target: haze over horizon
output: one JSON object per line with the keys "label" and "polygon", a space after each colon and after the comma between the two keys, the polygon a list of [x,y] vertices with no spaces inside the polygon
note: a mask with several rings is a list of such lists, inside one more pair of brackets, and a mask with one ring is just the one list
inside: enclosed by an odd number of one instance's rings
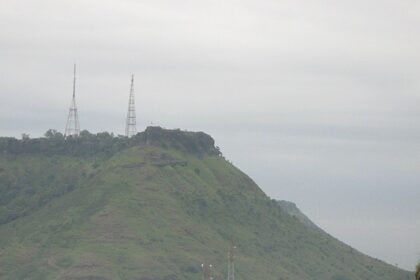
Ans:
{"label": "haze over horizon", "polygon": [[163,127],[205,131],[212,136],[228,159],[253,178],[266,193],[274,198],[292,201],[327,232],[363,252],[412,271],[420,253],[420,186],[420,52],[420,3],[371,0],[342,1],[336,2],[231,0],[227,1],[128,1],[18,1],[5,0],[0,11],[0,136],[18,136],[23,132],[39,138],[49,127],[63,131],[71,99],[73,62],[78,64],[76,93],[81,128],[94,132],[105,131],[123,134],[129,91],[130,75],[134,72],[138,127],[139,132],[152,123]]}

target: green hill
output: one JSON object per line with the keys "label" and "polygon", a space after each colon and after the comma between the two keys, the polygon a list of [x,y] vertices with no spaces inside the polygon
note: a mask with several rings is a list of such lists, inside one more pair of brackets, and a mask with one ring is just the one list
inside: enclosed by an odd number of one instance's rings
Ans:
{"label": "green hill", "polygon": [[117,137],[104,133],[93,135],[85,132],[77,139],[65,139],[58,133],[49,130],[46,138],[17,140],[12,138],[0,138],[0,279],[17,280],[21,279],[104,280],[108,279],[167,280],[184,280],[201,279],[200,264],[204,262],[214,264],[213,275],[226,278],[227,249],[233,241],[236,245],[236,280],[310,280],[399,280],[412,279],[412,274],[365,255],[335,239],[318,228],[292,205],[269,199],[251,179],[226,160],[215,146],[212,138],[205,134],[151,127],[133,138]]}

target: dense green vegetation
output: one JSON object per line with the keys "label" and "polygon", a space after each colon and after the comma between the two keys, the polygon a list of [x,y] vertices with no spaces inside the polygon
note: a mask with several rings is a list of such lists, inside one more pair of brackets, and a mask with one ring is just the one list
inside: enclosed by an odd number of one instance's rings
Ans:
{"label": "dense green vegetation", "polygon": [[30,139],[27,135],[23,135],[21,140],[8,137],[0,137],[0,152],[6,157],[12,158],[18,155],[27,154],[38,154],[46,156],[59,155],[86,157],[108,157],[118,152],[134,146],[155,145],[165,148],[173,148],[198,155],[208,154],[209,155],[216,155],[220,154],[218,148],[214,146],[214,140],[209,136],[202,132],[188,132],[179,130],[167,130],[156,127],[149,127],[144,131],[131,138],[122,136],[114,137],[114,135],[106,132],[96,134],[92,134],[85,130],[81,132],[79,137],[74,138],[70,137],[65,138],[63,134],[54,130],[48,130],[43,138]]}
{"label": "dense green vegetation", "polygon": [[237,246],[237,279],[290,280],[322,279],[329,280],[412,280],[412,274],[364,255],[328,235],[314,225],[291,203],[274,201],[267,197],[253,181],[223,158],[211,137],[205,134],[162,129],[154,127],[129,139],[105,133],[94,135],[84,131],[79,139],[66,138],[54,131],[49,131],[45,138],[16,140],[11,138],[0,138],[0,279],[18,280],[23,279],[104,280],[108,279],[175,280],[187,280],[200,279],[200,264],[205,262],[214,264],[214,275],[225,276],[227,249],[233,240]]}
{"label": "dense green vegetation", "polygon": [[416,275],[415,273],[416,280],[420,280],[420,263],[419,263],[416,268]]}

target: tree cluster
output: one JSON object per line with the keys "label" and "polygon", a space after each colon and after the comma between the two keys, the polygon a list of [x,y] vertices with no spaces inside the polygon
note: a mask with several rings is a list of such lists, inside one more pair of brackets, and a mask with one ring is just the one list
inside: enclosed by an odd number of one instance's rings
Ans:
{"label": "tree cluster", "polygon": [[15,138],[5,137],[0,137],[0,154],[14,156],[21,154],[33,154],[35,153],[47,155],[93,156],[97,157],[104,156],[109,156],[127,148],[140,145],[155,145],[174,148],[187,152],[197,154],[209,154],[220,155],[220,151],[214,145],[214,140],[207,134],[200,132],[187,132],[179,130],[168,130],[157,127],[148,127],[145,131],[130,138],[121,135],[115,136],[112,133],[104,132],[93,134],[85,130],[81,132],[78,137],[65,137],[62,133],[51,129],[46,132],[42,138],[31,139],[26,134],[20,140]]}

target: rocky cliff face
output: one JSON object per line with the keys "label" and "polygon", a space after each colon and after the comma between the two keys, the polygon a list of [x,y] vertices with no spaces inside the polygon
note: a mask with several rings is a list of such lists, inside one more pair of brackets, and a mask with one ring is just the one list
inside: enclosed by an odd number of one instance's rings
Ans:
{"label": "rocky cliff face", "polygon": [[200,132],[190,132],[178,130],[167,130],[160,127],[148,127],[145,131],[137,135],[136,138],[140,143],[143,142],[149,144],[173,148],[187,152],[192,153],[199,155],[219,155],[220,151],[215,146],[215,142],[213,138],[207,134]]}

